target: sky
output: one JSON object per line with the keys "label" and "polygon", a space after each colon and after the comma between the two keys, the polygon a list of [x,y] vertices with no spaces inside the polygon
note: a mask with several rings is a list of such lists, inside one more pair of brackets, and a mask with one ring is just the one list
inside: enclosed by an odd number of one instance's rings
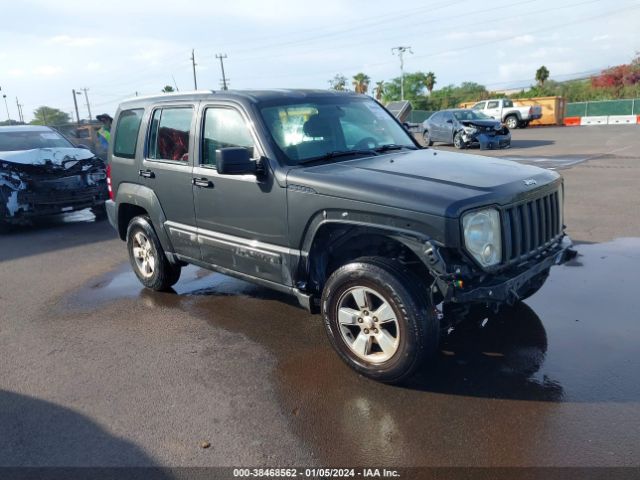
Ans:
{"label": "sky", "polygon": [[[6,94],[11,118],[17,119],[16,97],[21,102],[26,121],[33,119],[32,111],[43,104],[75,115],[72,90],[86,88],[92,114],[114,113],[119,101],[135,95],[159,94],[164,85],[177,86],[182,91],[194,90],[190,51],[195,50],[198,89],[220,89],[221,72],[216,53],[226,53],[225,68],[231,89],[293,88],[329,88],[328,80],[339,72],[349,79],[358,72],[367,73],[373,83],[400,76],[399,58],[391,53],[392,46],[410,46],[413,53],[405,54],[405,72],[433,71],[437,78],[437,88],[470,80],[494,90],[532,85],[537,67],[546,65],[555,81],[587,76],[606,67],[629,62],[640,48],[640,0],[403,0],[398,2],[375,0],[326,0],[312,2],[301,0],[214,0],[210,1],[116,0],[103,1],[77,0],[0,0],[0,93]],[[77,97],[81,119],[89,117],[84,95]],[[6,119],[5,104],[0,104],[0,119]]]}

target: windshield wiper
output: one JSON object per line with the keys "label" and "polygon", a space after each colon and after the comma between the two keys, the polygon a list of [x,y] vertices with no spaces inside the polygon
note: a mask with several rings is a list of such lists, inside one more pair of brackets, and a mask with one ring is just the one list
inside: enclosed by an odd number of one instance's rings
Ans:
{"label": "windshield wiper", "polygon": [[319,161],[353,155],[377,155],[377,149],[357,149],[355,150],[333,151],[320,156],[312,157],[298,163],[298,165],[311,163]]}
{"label": "windshield wiper", "polygon": [[374,150],[377,152],[384,152],[394,150],[400,150],[405,148],[413,150],[416,150],[417,148],[413,146],[404,145],[392,144],[386,144],[375,148]]}

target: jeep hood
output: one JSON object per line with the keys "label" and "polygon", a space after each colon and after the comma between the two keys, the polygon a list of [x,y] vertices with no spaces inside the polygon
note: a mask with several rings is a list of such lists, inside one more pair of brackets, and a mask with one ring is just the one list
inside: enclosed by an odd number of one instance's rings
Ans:
{"label": "jeep hood", "polygon": [[287,185],[308,187],[314,190],[317,194],[338,197],[373,204],[455,218],[465,210],[485,205],[497,204],[501,205],[508,204],[530,191],[553,182],[560,182],[560,176],[555,172],[496,158],[429,149],[425,149],[336,162],[313,166],[292,168],[287,175]]}

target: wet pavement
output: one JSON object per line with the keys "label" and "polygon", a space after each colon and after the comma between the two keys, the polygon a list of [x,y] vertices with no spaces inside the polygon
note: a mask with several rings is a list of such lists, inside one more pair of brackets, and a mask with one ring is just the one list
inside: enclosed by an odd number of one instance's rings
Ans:
{"label": "wet pavement", "polygon": [[106,222],[96,222],[87,211],[57,217],[0,237],[0,465],[281,466],[615,466],[640,465],[640,290],[636,279],[640,266],[640,232],[637,187],[640,176],[638,160],[620,146],[640,147],[630,127],[588,129],[533,129],[514,132],[518,148],[490,154],[520,157],[525,162],[578,162],[562,170],[567,191],[565,217],[580,256],[565,266],[554,267],[545,287],[524,303],[488,315],[481,326],[456,329],[443,340],[440,354],[402,386],[383,385],[358,376],[331,351],[319,317],[308,314],[287,296],[196,267],[187,267],[173,293],[157,293],[143,289],[129,268],[125,247]]}
{"label": "wet pavement", "polygon": [[[483,326],[458,329],[444,339],[440,355],[401,387],[383,385],[360,377],[340,362],[327,343],[319,317],[308,315],[287,297],[247,283],[190,266],[172,293],[155,293],[142,289],[126,263],[55,302],[54,316],[72,316],[100,309],[110,317],[125,308],[160,318],[188,316],[206,323],[207,329],[232,333],[239,342],[260,347],[274,360],[262,380],[273,384],[278,406],[295,438],[323,465],[477,465],[636,465],[640,456],[640,317],[640,297],[633,277],[640,268],[640,239],[619,239],[610,243],[578,245],[579,256],[567,265],[555,268],[543,289],[526,302],[488,314]],[[225,345],[210,345],[192,360],[196,362],[223,360]],[[202,373],[204,381],[214,386],[220,373],[214,369]],[[247,360],[244,370],[260,367]]]}

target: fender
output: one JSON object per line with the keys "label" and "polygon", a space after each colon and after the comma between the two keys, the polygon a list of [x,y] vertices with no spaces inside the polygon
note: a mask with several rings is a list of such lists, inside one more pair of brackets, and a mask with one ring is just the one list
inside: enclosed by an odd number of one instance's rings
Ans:
{"label": "fender", "polygon": [[159,201],[154,191],[150,188],[139,184],[129,183],[120,183],[118,186],[115,200],[118,207],[118,219],[120,219],[121,211],[124,203],[137,206],[145,210],[148,214],[162,246],[165,252],[172,254],[175,252],[174,248],[166,231],[164,226],[167,219]]}

